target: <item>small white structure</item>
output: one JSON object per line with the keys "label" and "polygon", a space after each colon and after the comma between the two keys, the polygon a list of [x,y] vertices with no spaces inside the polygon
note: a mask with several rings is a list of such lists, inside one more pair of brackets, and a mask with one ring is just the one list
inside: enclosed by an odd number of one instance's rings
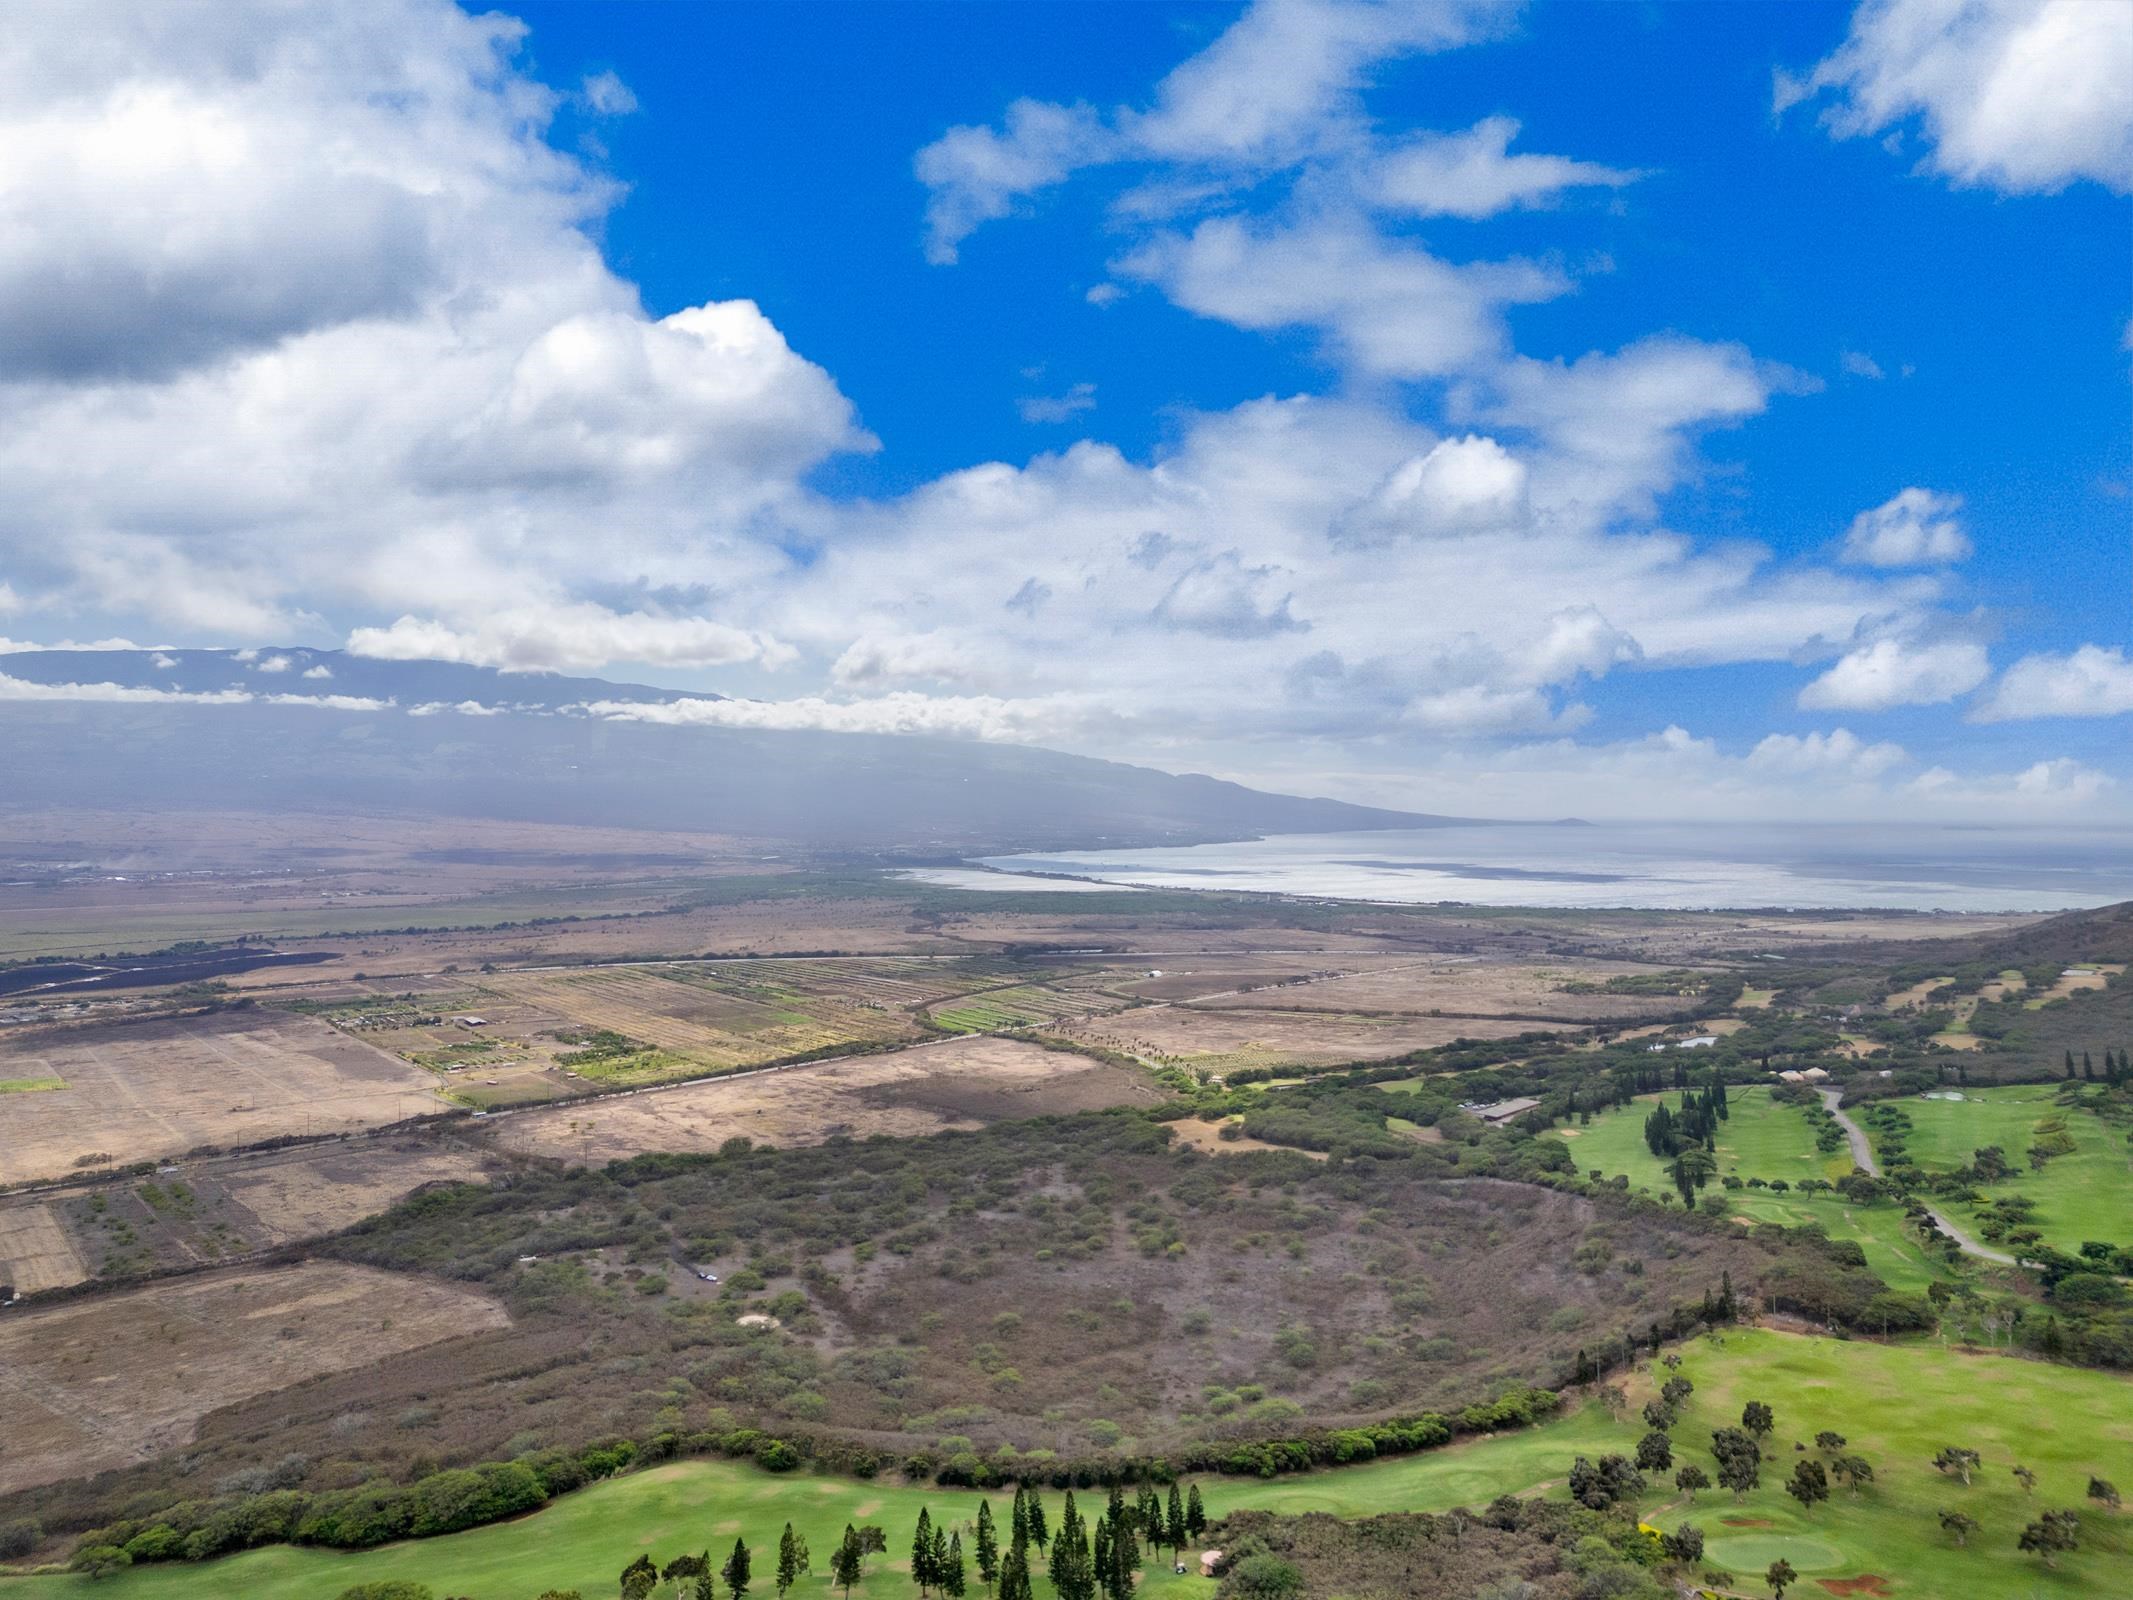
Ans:
{"label": "small white structure", "polygon": [[463,1015],[455,1018],[456,1023],[464,1028],[475,1029],[488,1026],[487,1019],[477,1015]]}
{"label": "small white structure", "polygon": [[1201,1552],[1200,1562],[1201,1576],[1211,1578],[1217,1576],[1216,1569],[1221,1560],[1223,1552],[1218,1549]]}
{"label": "small white structure", "polygon": [[1703,1035],[1676,1041],[1660,1041],[1647,1047],[1650,1054],[1673,1049],[1696,1049],[1714,1047],[1718,1041],[1718,1035]]}

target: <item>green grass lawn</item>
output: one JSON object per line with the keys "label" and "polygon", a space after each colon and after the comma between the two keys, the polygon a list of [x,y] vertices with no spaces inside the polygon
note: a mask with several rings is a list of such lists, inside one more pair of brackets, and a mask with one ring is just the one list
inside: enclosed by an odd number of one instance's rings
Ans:
{"label": "green grass lawn", "polygon": [[[2133,1559],[2133,1514],[2090,1511],[2083,1492],[2091,1472],[2133,1487],[2133,1383],[2107,1374],[1918,1345],[1890,1346],[1737,1330],[1680,1347],[1696,1391],[1673,1435],[1678,1457],[1710,1467],[1708,1439],[1752,1398],[1773,1406],[1777,1419],[1761,1486],[1742,1501],[1708,1490],[1689,1508],[1657,1477],[1641,1514],[1667,1528],[1689,1519],[1705,1529],[1711,1560],[1730,1565],[1753,1595],[1761,1569],[1781,1554],[1810,1579],[1878,1574],[1892,1595],[1919,1599],[2123,1595]],[[873,1597],[911,1594],[904,1552],[920,1506],[967,1534],[978,1496],[803,1475],[777,1476],[725,1462],[686,1462],[624,1477],[565,1498],[523,1521],[353,1555],[275,1547],[200,1566],[143,1567],[94,1585],[75,1577],[0,1579],[0,1600],[147,1600],[244,1595],[247,1600],[330,1600],[349,1584],[405,1577],[471,1600],[530,1600],[549,1586],[611,1596],[620,1568],[645,1549],[662,1562],[683,1551],[749,1540],[766,1595],[769,1556],[788,1518],[809,1538],[819,1572],[797,1592],[830,1600],[826,1555],[847,1520],[883,1526],[891,1549],[858,1592]],[[1560,1491],[1573,1457],[1633,1449],[1644,1429],[1633,1408],[1621,1423],[1593,1405],[1544,1427],[1415,1456],[1276,1481],[1201,1480],[1210,1515],[1250,1508],[1355,1515],[1482,1504],[1502,1492]],[[1835,1428],[1875,1467],[1876,1481],[1856,1500],[1837,1486],[1834,1499],[1805,1514],[1781,1489],[1796,1452],[1820,1428]],[[2014,1548],[2021,1525],[2045,1508],[2082,1507],[2081,1549],[2053,1572]],[[1984,1466],[1967,1489],[1929,1465],[1943,1444],[1978,1449]],[[1139,1592],[1154,1598],[1211,1594],[1212,1585],[1151,1566]],[[1938,1508],[1962,1508],[1981,1525],[1961,1550],[1939,1530]],[[2026,1499],[2008,1469],[2018,1461],[2039,1474],[2035,1500]],[[1654,1387],[1649,1373],[1632,1385],[1636,1403]],[[1055,1522],[1060,1497],[1045,1496]]]}
{"label": "green grass lawn", "polygon": [[[788,1518],[809,1541],[817,1575],[798,1592],[831,1600],[826,1561],[846,1522],[876,1523],[887,1533],[891,1556],[871,1558],[871,1576],[853,1592],[866,1597],[910,1596],[908,1549],[919,1508],[961,1530],[969,1554],[979,1494],[800,1474],[780,1476],[724,1461],[692,1461],[629,1475],[569,1496],[521,1521],[354,1555],[277,1546],[207,1564],[145,1567],[96,1583],[73,1577],[0,1578],[0,1600],[92,1595],[117,1600],[242,1596],[249,1600],[331,1600],[350,1584],[400,1578],[426,1582],[439,1594],[481,1600],[531,1600],[547,1588],[579,1588],[589,1600],[613,1595],[621,1568],[643,1550],[660,1562],[707,1545],[724,1554],[737,1536],[748,1539],[766,1592],[780,1532]],[[1560,1479],[1574,1454],[1611,1448],[1619,1427],[1595,1407],[1539,1429],[1325,1473],[1271,1480],[1201,1479],[1210,1517],[1241,1508],[1354,1515],[1483,1504],[1505,1492],[1527,1492]],[[1181,1580],[1151,1561],[1139,1593],[1152,1596],[1210,1595],[1213,1587],[1194,1572]],[[1013,1491],[989,1496],[1003,1529]],[[1102,1491],[1078,1498],[1090,1514],[1102,1507]],[[1046,1508],[1056,1524],[1062,1496],[1046,1491]],[[1053,1593],[1039,1574],[1038,1595]]]}
{"label": "green grass lawn", "polygon": [[[1720,1127],[1717,1148],[1721,1174],[1794,1181],[1808,1176],[1836,1180],[1850,1173],[1852,1163],[1843,1151],[1826,1156],[1815,1147],[1814,1131],[1801,1109],[1774,1102],[1763,1085],[1728,1089],[1729,1117]],[[1633,1187],[1671,1188],[1662,1163],[1644,1144],[1643,1123],[1662,1099],[1677,1107],[1681,1096],[1675,1094],[1639,1096],[1631,1105],[1598,1113],[1590,1125],[1573,1125],[1555,1130],[1556,1138],[1575,1133],[1568,1141],[1580,1169],[1629,1175]]]}
{"label": "green grass lawn", "polygon": [[[1913,1122],[1907,1149],[1922,1168],[1947,1170],[1968,1165],[1976,1148],[1997,1143],[2019,1174],[1986,1193],[2026,1195],[2038,1203],[2031,1225],[2041,1229],[2045,1242],[2071,1254],[2086,1239],[2133,1245],[2133,1152],[2123,1131],[2082,1110],[2063,1111],[2077,1150],[2051,1160],[2041,1172],[2030,1172],[2026,1160],[2034,1126],[2041,1118],[2061,1112],[2055,1101],[2056,1085],[2019,1085],[1961,1090],[1962,1100],[1910,1098],[1895,1102]],[[1952,1206],[1956,1220],[1975,1216],[1975,1207]]]}
{"label": "green grass lawn", "polygon": [[[1892,1204],[1862,1209],[1831,1193],[1812,1196],[1744,1188],[1724,1192],[1734,1214],[1754,1223],[1821,1226],[1830,1237],[1858,1242],[1873,1270],[1894,1288],[1913,1292],[1952,1275],[1942,1262],[1929,1257],[1904,1226],[1902,1212]],[[1826,1155],[1816,1148],[1813,1127],[1799,1108],[1774,1102],[1764,1086],[1729,1089],[1729,1119],[1722,1125],[1717,1146],[1721,1175],[1795,1182],[1806,1176],[1837,1180],[1852,1171],[1848,1150]],[[1664,1163],[1652,1155],[1643,1138],[1643,1122],[1662,1098],[1678,1106],[1679,1092],[1638,1097],[1631,1105],[1598,1113],[1590,1124],[1558,1128],[1549,1136],[1565,1139],[1581,1172],[1628,1175],[1632,1187],[1672,1194]]]}
{"label": "green grass lawn", "polygon": [[[1713,1471],[1707,1443],[1714,1426],[1736,1423],[1747,1400],[1762,1400],[1777,1414],[1760,1487],[1738,1504],[1722,1491],[1705,1491],[1692,1511],[1671,1500],[1649,1499],[1642,1514],[1665,1527],[1693,1519],[1707,1532],[1707,1558],[1734,1569],[1749,1593],[1765,1593],[1751,1577],[1780,1554],[1809,1579],[1881,1575],[1890,1595],[1928,1597],[2119,1596],[2133,1588],[2133,1514],[2091,1510],[2084,1491],[2091,1473],[2123,1483],[2133,1475],[2133,1384],[2113,1375],[1914,1344],[1891,1346],[1739,1331],[1685,1345],[1683,1372],[1698,1385],[1688,1414],[1674,1431],[1677,1452]],[[1834,1483],[1831,1500],[1806,1513],[1783,1491],[1782,1480],[1824,1427],[1840,1432],[1875,1469],[1875,1481],[1856,1500]],[[2054,1572],[2016,1549],[2020,1529],[2043,1509],[2080,1508],[2082,1547]],[[1979,1450],[1984,1462],[1969,1487],[1934,1470],[1930,1460],[1944,1444]],[[1962,1549],[1939,1530],[1940,1508],[1963,1510],[1981,1525]],[[2039,1477],[2035,1498],[2025,1496],[2009,1469],[2019,1462]]]}

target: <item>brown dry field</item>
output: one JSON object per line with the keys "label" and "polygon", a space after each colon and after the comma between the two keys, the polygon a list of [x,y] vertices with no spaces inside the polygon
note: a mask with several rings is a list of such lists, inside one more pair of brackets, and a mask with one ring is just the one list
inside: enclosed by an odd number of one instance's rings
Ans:
{"label": "brown dry field", "polygon": [[263,1244],[289,1244],[337,1231],[385,1209],[425,1184],[454,1181],[480,1182],[489,1170],[480,1152],[446,1143],[360,1141],[211,1163],[211,1173],[188,1167],[181,1175],[198,1191],[213,1182],[257,1219],[256,1238]]}
{"label": "brown dry field", "polygon": [[1388,1059],[1462,1038],[1487,1039],[1543,1031],[1567,1025],[1486,1019],[1345,1016],[1335,1013],[1180,1005],[1142,1008],[1058,1029],[1068,1036],[1147,1059],[1211,1057],[1235,1058],[1236,1066],[1326,1066],[1355,1061]]}
{"label": "brown dry field", "polygon": [[[1278,1150],[1290,1148],[1243,1135],[1228,1139],[1220,1137],[1221,1123],[1208,1123],[1192,1116],[1167,1123],[1174,1144],[1216,1155]],[[1325,1152],[1292,1150],[1311,1159],[1323,1161],[1329,1159]]]}
{"label": "brown dry field", "polygon": [[[350,1009],[328,1019],[345,1031],[405,1060],[437,1070],[452,1097],[482,1110],[524,1105],[768,1064],[856,1044],[917,1043],[927,1036],[912,1014],[928,1002],[1010,985],[1015,979],[995,960],[974,971],[962,956],[696,962],[671,960],[445,975],[425,979],[411,1002],[399,1004],[411,985],[386,978],[305,986],[304,997],[346,1001],[384,998],[397,1003],[388,1009]],[[595,1029],[611,1031],[658,1050],[658,1058],[571,1067],[563,1059],[581,1046],[564,1037]],[[1117,975],[1102,969],[1070,969],[1057,981],[1089,1001],[1078,1009],[1115,1008],[1120,998],[1102,987]],[[484,1019],[477,1029],[461,1025],[468,1014]]]}
{"label": "brown dry field", "polygon": [[1885,1004],[1885,1010],[1894,1011],[1918,1009],[1927,1005],[1934,994],[1954,980],[1946,978],[1926,979],[1905,989],[1891,994]]}
{"label": "brown dry field", "polygon": [[361,1367],[440,1341],[506,1326],[509,1318],[492,1299],[442,1282],[335,1263],[307,1263],[292,1267],[219,1272],[12,1316],[0,1325],[0,1392],[7,1396],[7,1452],[0,1456],[0,1494],[146,1460],[189,1441],[201,1417],[223,1406],[325,1374]]}
{"label": "brown dry field", "polygon": [[[750,999],[690,979],[707,969],[611,967],[572,972],[491,975],[481,980],[485,988],[579,1026],[615,1031],[717,1068],[753,1064],[848,1040],[888,1041],[917,1036],[917,1025],[895,1012],[844,1003],[814,1003],[809,1012],[821,1021],[790,1023],[786,1007]],[[708,969],[720,975],[747,979],[748,969]]]}
{"label": "brown dry field", "polygon": [[86,1280],[90,1270],[50,1204],[42,1201],[0,1202],[0,1284],[10,1284],[21,1296],[67,1286]]}
{"label": "brown dry field", "polygon": [[[117,1270],[132,1271],[211,1265],[266,1248],[301,1242],[343,1229],[390,1206],[421,1186],[444,1181],[479,1181],[503,1163],[500,1158],[430,1129],[237,1156],[191,1160],[149,1179],[125,1177],[53,1193],[0,1197],[0,1283],[10,1282],[24,1295],[78,1283],[98,1274],[117,1245],[113,1230],[122,1227],[133,1236]],[[158,1192],[186,1196],[186,1204],[148,1203]]]}
{"label": "brown dry field", "polygon": [[591,1164],[648,1152],[709,1152],[737,1134],[766,1145],[813,1144],[833,1137],[918,1136],[1000,1120],[1161,1101],[1162,1092],[1135,1073],[1076,1055],[1000,1038],[968,1037],[887,1053],[771,1070],[492,1117],[489,1134],[506,1151]]}
{"label": "brown dry field", "polygon": [[380,1125],[439,1108],[432,1076],[312,1019],[265,1012],[228,1011],[115,1025],[0,1033],[0,1078],[60,1077],[63,1089],[7,1097],[8,1138],[0,1146],[0,1185],[73,1174],[81,1157],[101,1153],[120,1163],[176,1155],[205,1146],[231,1146],[288,1134],[330,1133]]}
{"label": "brown dry field", "polygon": [[[1413,966],[1413,957],[1312,952],[1286,957],[1263,955],[1189,955],[1165,960],[1150,958],[1144,974],[1113,985],[1117,990],[1149,1001],[1170,1003],[1214,997],[1230,993],[1318,981],[1386,966]],[[1146,970],[1159,971],[1161,976],[1145,976]]]}
{"label": "brown dry field", "polygon": [[2125,965],[2120,963],[2096,963],[2088,969],[2065,972],[2047,989],[2037,992],[2027,1003],[2032,1009],[2085,992],[2105,990],[2108,986],[2108,978],[2125,972]]}
{"label": "brown dry field", "polygon": [[1662,969],[1623,963],[1591,963],[1537,967],[1440,961],[1406,964],[1305,985],[1272,988],[1199,1002],[1200,1009],[1267,1009],[1406,1014],[1441,1013],[1449,1017],[1497,1017],[1582,1023],[1649,1020],[1687,1010],[1694,1002],[1670,996],[1563,994],[1562,986],[1573,981],[1599,983],[1616,976],[1630,976]]}

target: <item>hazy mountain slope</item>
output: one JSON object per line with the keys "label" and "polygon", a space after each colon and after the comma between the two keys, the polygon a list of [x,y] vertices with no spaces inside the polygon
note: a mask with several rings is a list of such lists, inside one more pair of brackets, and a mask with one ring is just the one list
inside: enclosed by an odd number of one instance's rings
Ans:
{"label": "hazy mountain slope", "polygon": [[2047,962],[2072,962],[2085,960],[2133,962],[2133,901],[2061,915],[2039,923],[1987,945],[1981,954],[2011,967]]}
{"label": "hazy mountain slope", "polygon": [[[271,675],[221,652],[172,652],[173,667],[158,667],[146,652],[43,652],[0,657],[0,676],[42,683],[111,683],[140,688],[359,696],[398,702],[380,711],[266,704],[121,703],[0,697],[0,804],[13,806],[390,812],[727,832],[828,846],[919,851],[1153,842],[1283,832],[1427,826],[1451,820],[1254,791],[1235,784],[1024,747],[930,738],[653,726],[571,714],[409,715],[410,706],[433,700],[562,707],[591,700],[671,700],[673,691],[423,662],[364,662],[334,654],[286,652],[293,664]],[[304,679],[306,664],[327,666],[333,677]]]}

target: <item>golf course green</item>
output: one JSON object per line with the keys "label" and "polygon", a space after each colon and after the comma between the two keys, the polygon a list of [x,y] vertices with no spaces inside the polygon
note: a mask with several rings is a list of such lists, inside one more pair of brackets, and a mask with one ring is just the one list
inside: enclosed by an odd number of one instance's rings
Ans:
{"label": "golf course green", "polygon": [[[1831,1238],[1858,1242],[1871,1268],[1895,1289],[1914,1292],[1951,1275],[1943,1263],[1930,1256],[1906,1226],[1901,1208],[1891,1203],[1862,1208],[1832,1192],[1806,1193],[1743,1187],[1714,1191],[1724,1194],[1732,1214],[1753,1223],[1820,1226]],[[1773,1101],[1765,1087],[1749,1086],[1729,1091],[1729,1117],[1720,1129],[1716,1150],[1720,1175],[1796,1184],[1801,1178],[1841,1179],[1853,1169],[1847,1151],[1825,1154],[1817,1149],[1812,1125],[1801,1108]],[[1674,1193],[1664,1163],[1651,1153],[1644,1140],[1644,1121],[1662,1100],[1678,1105],[1679,1093],[1639,1096],[1631,1104],[1597,1113],[1589,1124],[1558,1127],[1546,1136],[1565,1140],[1581,1172],[1628,1176],[1632,1189],[1649,1189],[1655,1196]]]}

